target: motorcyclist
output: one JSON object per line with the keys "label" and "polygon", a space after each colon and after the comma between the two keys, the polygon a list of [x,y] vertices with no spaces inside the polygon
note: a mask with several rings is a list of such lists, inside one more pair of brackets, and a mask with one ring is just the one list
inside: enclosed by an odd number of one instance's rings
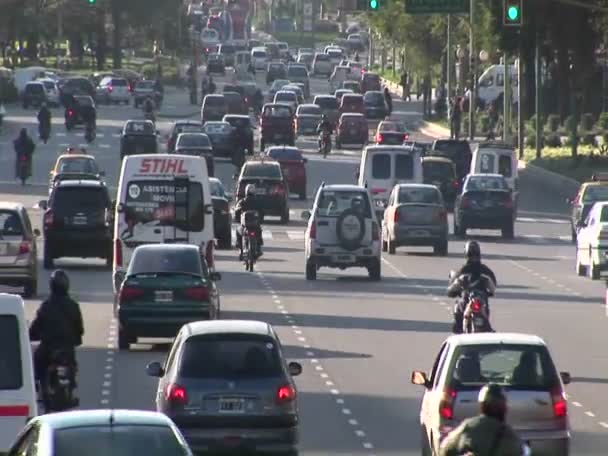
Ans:
{"label": "motorcyclist", "polygon": [[318,142],[320,151],[322,148],[322,141],[326,135],[330,139],[333,131],[333,127],[325,114],[323,114],[320,122],[317,127],[317,132],[320,136]]}
{"label": "motorcyclist", "polygon": [[51,127],[51,113],[46,104],[47,103],[42,103],[41,107],[37,115],[37,117],[39,124],[39,134],[40,138],[44,140],[45,144],[50,133]]}
{"label": "motorcyclist", "polygon": [[153,100],[149,97],[145,99],[143,106],[143,111],[146,118],[152,120],[154,123],[155,119],[154,112],[155,108],[155,104]]}
{"label": "motorcyclist", "polygon": [[30,327],[29,333],[31,341],[41,341],[34,354],[34,367],[36,379],[43,386],[50,358],[54,351],[60,350],[65,351],[71,356],[72,374],[71,382],[72,389],[76,388],[76,365],[75,348],[81,345],[84,332],[83,320],[79,304],[69,296],[69,279],[65,271],[59,269],[54,271],[51,275],[49,283],[50,287],[50,295],[40,306]]}
{"label": "motorcyclist", "polygon": [[392,113],[393,106],[392,102],[392,98],[389,90],[386,86],[384,89],[384,95],[385,101],[387,108],[389,117]]}
{"label": "motorcyclist", "polygon": [[453,333],[460,333],[462,330],[462,320],[467,297],[463,295],[463,288],[459,278],[464,275],[469,275],[471,283],[480,279],[482,275],[489,276],[495,288],[497,284],[496,276],[491,269],[481,262],[481,253],[479,243],[475,241],[469,241],[465,246],[465,256],[466,262],[455,274],[451,279],[447,292],[448,297],[459,297],[454,310],[454,324]]}
{"label": "motorcyclist", "polygon": [[[28,164],[31,172],[31,166],[32,156],[35,150],[35,145],[33,141],[29,136],[26,128],[22,128],[20,132],[19,137],[13,142],[16,155],[15,168],[15,177],[19,179],[19,165],[21,157],[24,155],[27,157]],[[28,172],[28,177],[32,173]]]}
{"label": "motorcyclist", "polygon": [[255,115],[259,115],[260,114],[264,103],[264,96],[261,89],[257,88],[253,96],[252,103]]}
{"label": "motorcyclist", "polygon": [[81,114],[85,129],[95,130],[96,126],[96,110],[94,106],[86,105],[81,107]]}
{"label": "motorcyclist", "polygon": [[521,456],[523,452],[523,443],[512,428],[505,421],[507,409],[507,399],[504,391],[500,385],[490,383],[481,388],[478,398],[478,402],[480,406],[480,415],[465,420],[444,439],[439,452],[440,456],[474,455],[479,456]]}
{"label": "motorcyclist", "polygon": [[[235,208],[235,218],[240,221],[241,214],[246,211],[254,211],[258,210],[255,194],[255,184],[247,184],[245,191],[245,196],[243,199],[239,200]],[[243,255],[243,250],[242,233],[243,227],[239,226],[236,232],[236,243],[239,250],[239,257],[242,261]],[[262,251],[261,247],[263,246],[262,230],[260,224],[256,228],[256,234],[258,242],[258,256],[262,256]]]}
{"label": "motorcyclist", "polygon": [[360,63],[360,59],[358,51],[356,51],[354,55],[354,61],[358,63],[359,61]]}

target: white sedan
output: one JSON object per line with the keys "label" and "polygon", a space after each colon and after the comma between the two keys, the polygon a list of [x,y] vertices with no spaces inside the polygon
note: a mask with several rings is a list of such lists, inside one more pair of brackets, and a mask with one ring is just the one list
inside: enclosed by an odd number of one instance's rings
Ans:
{"label": "white sedan", "polygon": [[595,203],[584,221],[579,222],[577,236],[576,269],[578,275],[583,277],[586,273],[591,279],[595,280],[599,279],[602,271],[608,269],[608,202],[599,202]]}

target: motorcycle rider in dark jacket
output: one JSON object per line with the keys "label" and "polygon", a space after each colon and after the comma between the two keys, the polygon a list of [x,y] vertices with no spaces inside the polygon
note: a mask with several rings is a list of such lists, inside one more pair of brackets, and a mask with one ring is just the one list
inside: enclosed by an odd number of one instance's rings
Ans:
{"label": "motorcycle rider in dark jacket", "polygon": [[322,140],[326,134],[331,140],[331,135],[333,132],[333,127],[325,114],[323,114],[321,120],[317,126],[317,132],[320,136],[318,142],[319,146],[319,150],[322,151]]}
{"label": "motorcycle rider in dark jacket", "polygon": [[22,128],[20,132],[19,137],[13,142],[14,148],[16,154],[15,167],[15,177],[19,179],[19,166],[22,155],[26,155],[27,156],[29,172],[28,173],[28,177],[31,175],[32,159],[33,154],[35,150],[35,145],[33,141],[29,136],[26,128]]}
{"label": "motorcycle rider in dark jacket", "polygon": [[51,356],[55,350],[65,350],[71,357],[72,389],[76,388],[76,371],[77,367],[75,353],[75,348],[81,345],[84,332],[83,320],[79,304],[69,296],[69,278],[63,270],[56,270],[50,276],[50,296],[41,304],[29,329],[29,333],[31,341],[41,341],[33,356],[35,376],[40,385],[44,383]]}
{"label": "motorcycle rider in dark jacket", "polygon": [[465,246],[465,254],[466,262],[455,274],[451,279],[447,292],[448,297],[458,297],[457,303],[454,310],[454,323],[453,332],[457,334],[462,333],[462,321],[463,315],[467,301],[467,297],[463,295],[463,290],[462,283],[457,279],[463,275],[471,275],[471,282],[478,280],[484,275],[489,277],[492,281],[495,288],[497,284],[496,277],[492,270],[481,262],[481,253],[479,244],[475,241],[469,241]]}
{"label": "motorcycle rider in dark jacket", "polygon": [[37,117],[39,124],[39,134],[40,138],[44,140],[45,144],[50,133],[51,127],[51,112],[47,107],[46,103],[42,103],[42,105],[37,115]]}
{"label": "motorcycle rider in dark jacket", "polygon": [[[242,240],[243,234],[242,232],[243,228],[240,223],[241,215],[243,212],[250,211],[258,211],[258,204],[255,195],[255,186],[252,184],[248,184],[245,191],[246,195],[243,199],[239,200],[235,208],[235,217],[239,222],[239,226],[236,231],[236,243],[239,250],[239,257],[242,261],[243,253],[243,244]],[[262,256],[262,250],[263,242],[261,225],[259,223],[256,229],[256,234],[258,242],[258,256]]]}

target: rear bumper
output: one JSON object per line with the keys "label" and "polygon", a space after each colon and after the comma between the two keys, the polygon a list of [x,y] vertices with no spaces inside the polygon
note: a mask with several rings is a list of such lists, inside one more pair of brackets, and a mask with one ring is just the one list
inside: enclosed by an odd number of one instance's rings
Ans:
{"label": "rear bumper", "polygon": [[189,313],[182,313],[179,315],[164,315],[160,314],[152,316],[143,314],[143,312],[134,312],[130,308],[127,312],[120,307],[117,314],[120,328],[132,336],[139,337],[174,337],[183,325],[196,321],[205,320],[209,320],[209,307],[201,307],[200,310]]}
{"label": "rear bumper", "polygon": [[264,216],[269,215],[274,216],[278,216],[283,215],[287,209],[286,200],[282,197],[262,196],[258,196],[257,206],[256,209]]}
{"label": "rear bumper", "polygon": [[440,242],[448,241],[448,230],[447,226],[428,226],[423,225],[419,226],[395,226],[393,229],[393,238],[390,239],[398,246],[403,246],[407,245],[416,246],[423,246],[434,245]]}
{"label": "rear bumper", "polygon": [[254,451],[274,453],[281,453],[295,450],[299,439],[297,426],[278,428],[226,428],[208,429],[179,427],[189,445],[194,452],[209,451],[226,451],[241,454],[248,451]]}
{"label": "rear bumper", "polygon": [[37,263],[33,262],[29,264],[24,266],[0,266],[0,284],[7,285],[19,285],[26,281],[36,277],[36,264]]}
{"label": "rear bumper", "polygon": [[514,222],[513,212],[495,212],[491,211],[485,212],[466,212],[458,215],[458,221],[460,226],[464,226],[467,228],[490,229],[499,229],[503,227],[508,226]]}
{"label": "rear bumper", "polygon": [[94,230],[86,231],[70,231],[55,233],[45,233],[45,247],[48,243],[54,257],[65,256],[72,256],[81,258],[90,257],[100,257],[102,258],[111,257],[112,253],[112,236],[104,231]]}

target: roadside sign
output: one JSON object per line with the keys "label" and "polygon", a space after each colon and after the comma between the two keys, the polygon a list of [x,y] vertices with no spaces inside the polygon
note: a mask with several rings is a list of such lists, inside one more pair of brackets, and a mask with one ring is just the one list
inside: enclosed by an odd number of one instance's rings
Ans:
{"label": "roadside sign", "polygon": [[313,2],[303,2],[303,32],[313,32]]}

